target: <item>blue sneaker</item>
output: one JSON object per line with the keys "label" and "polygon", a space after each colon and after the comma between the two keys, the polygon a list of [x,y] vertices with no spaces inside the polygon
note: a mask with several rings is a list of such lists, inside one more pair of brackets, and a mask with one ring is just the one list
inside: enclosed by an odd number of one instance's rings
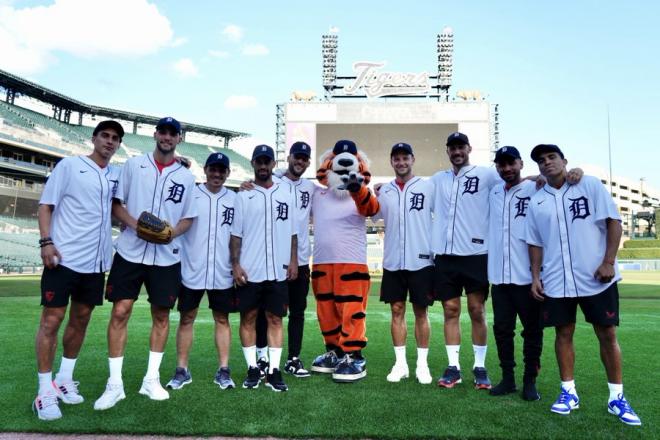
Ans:
{"label": "blue sneaker", "polygon": [[348,354],[346,354],[338,364],[332,375],[333,381],[341,383],[350,383],[355,382],[363,378],[367,375],[366,366],[366,360],[362,357],[353,357]]}
{"label": "blue sneaker", "polygon": [[448,366],[442,376],[437,382],[437,386],[445,388],[453,388],[457,384],[462,383],[462,380],[460,370],[455,366]]}
{"label": "blue sneaker", "polygon": [[573,410],[579,408],[579,399],[576,394],[572,394],[565,390],[566,389],[561,388],[561,393],[557,399],[551,407],[551,411],[558,414],[563,415],[568,415]]}
{"label": "blue sneaker", "polygon": [[340,361],[336,354],[334,350],[329,351],[316,357],[311,366],[311,371],[319,373],[334,373],[335,370]]}
{"label": "blue sneaker", "polygon": [[182,388],[186,385],[192,383],[192,378],[189,370],[185,368],[177,367],[174,375],[170,381],[166,384],[166,388],[167,387],[174,390],[178,390]]}
{"label": "blue sneaker", "polygon": [[624,423],[630,425],[639,426],[642,424],[640,419],[634,411],[630,406],[628,402],[623,395],[624,394],[619,394],[617,399],[613,400],[608,403],[608,412],[615,415]]}

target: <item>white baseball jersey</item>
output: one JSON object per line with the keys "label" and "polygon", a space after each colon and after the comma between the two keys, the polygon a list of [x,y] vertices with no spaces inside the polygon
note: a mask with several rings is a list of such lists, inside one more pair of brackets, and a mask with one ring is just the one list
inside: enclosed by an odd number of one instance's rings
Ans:
{"label": "white baseball jersey", "polygon": [[431,181],[417,177],[413,177],[401,189],[394,180],[381,187],[378,198],[380,205],[380,210],[376,218],[380,217],[384,220],[385,230],[383,267],[389,271],[406,270],[415,271],[433,265],[431,246],[432,212],[432,202],[434,194],[434,187]]}
{"label": "white baseball jersey", "polygon": [[463,167],[456,176],[452,169],[436,173],[432,178],[435,187],[434,208],[434,218],[432,236],[432,249],[435,255],[478,255],[487,253],[488,219],[489,208],[488,199],[490,191],[501,179],[494,168],[468,165]]}
{"label": "white baseball jersey", "polygon": [[610,283],[602,283],[594,278],[594,274],[602,262],[606,250],[607,232],[606,219],[621,220],[614,202],[604,186],[597,178],[590,176],[583,176],[579,183],[572,185],[565,183],[561,188],[556,189],[547,184],[532,197],[527,216],[526,239],[528,244],[543,248],[543,261],[541,277],[546,295],[553,298],[591,296],[602,292],[615,282],[621,279],[616,262],[614,263],[615,275]]}
{"label": "white baseball jersey", "polygon": [[489,202],[490,206],[489,219],[488,252],[488,276],[490,284],[506,284],[527,285],[532,283],[528,248],[525,235],[527,213],[531,197],[536,193],[536,183],[529,180],[525,180],[507,190],[503,182],[493,188],[490,193]]}
{"label": "white baseball jersey", "polygon": [[219,192],[215,194],[209,191],[203,183],[193,189],[193,202],[196,206],[198,216],[194,219],[190,228],[182,237],[181,271],[183,284],[190,289],[220,290],[232,287],[233,283],[230,260],[229,241],[234,215],[234,202],[237,194],[223,187]]}
{"label": "white baseball jersey", "polygon": [[253,190],[239,192],[235,202],[235,213],[231,231],[231,235],[241,238],[240,265],[247,273],[248,281],[256,283],[268,280],[273,281],[286,281],[286,274],[291,258],[291,237],[297,234],[297,225],[294,192],[288,184],[274,183],[271,187],[267,189],[256,185]]}
{"label": "white baseball jersey", "polygon": [[317,186],[314,193],[312,205],[312,211],[315,235],[314,233],[313,264],[344,263],[367,264],[366,244],[366,226],[365,217],[358,212],[354,201],[350,195],[341,198],[336,195],[333,190]]}
{"label": "white baseball jersey", "polygon": [[311,248],[309,236],[309,223],[312,204],[312,199],[316,186],[314,183],[307,179],[301,178],[297,181],[293,181],[285,176],[281,176],[280,181],[291,186],[295,192],[295,204],[297,225],[298,257],[298,265],[308,265],[311,252]]}
{"label": "white baseball jersey", "polygon": [[[195,186],[194,177],[188,169],[176,162],[164,168],[159,172],[152,153],[128,159],[122,169],[116,194],[116,198],[125,204],[129,214],[137,219],[144,210],[149,212],[175,227],[181,219],[193,218],[197,215],[192,193]],[[136,231],[130,228],[124,228],[116,243],[117,252],[127,261],[148,265],[169,266],[180,262],[181,237],[176,237],[170,244],[157,244],[149,243],[137,237]]]}
{"label": "white baseball jersey", "polygon": [[108,271],[112,258],[111,210],[112,199],[117,188],[119,169],[112,166],[101,168],[92,160],[85,156],[63,158],[57,165],[49,177],[39,203],[54,206],[50,227],[50,235],[62,258],[60,264],[78,273],[96,273]]}

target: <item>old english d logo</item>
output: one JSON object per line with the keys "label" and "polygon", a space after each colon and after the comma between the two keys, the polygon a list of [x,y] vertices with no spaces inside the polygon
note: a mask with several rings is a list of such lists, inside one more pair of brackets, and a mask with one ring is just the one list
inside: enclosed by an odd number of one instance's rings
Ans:
{"label": "old english d logo", "polygon": [[569,210],[572,216],[572,222],[578,219],[586,219],[590,214],[588,199],[582,196],[574,199],[568,198],[572,202],[569,206]]}
{"label": "old english d logo", "polygon": [[185,191],[184,185],[177,183],[172,180],[172,185],[168,189],[168,195],[165,201],[171,201],[176,204],[182,202],[182,197]]}

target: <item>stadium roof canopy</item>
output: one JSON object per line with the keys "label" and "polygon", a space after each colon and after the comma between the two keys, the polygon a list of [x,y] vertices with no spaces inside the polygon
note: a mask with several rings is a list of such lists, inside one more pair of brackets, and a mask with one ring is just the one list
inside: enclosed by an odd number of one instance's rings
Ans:
{"label": "stadium roof canopy", "polygon": [[[90,105],[69,97],[7,72],[0,69],[0,86],[7,91],[7,97],[13,102],[13,97],[17,95],[27,96],[53,105],[56,110],[60,110],[66,113],[74,112],[96,116],[100,116],[134,122],[134,126],[139,123],[156,125],[160,117],[153,116],[115,109]],[[228,139],[249,136],[248,133],[222,129],[203,125],[181,122],[182,127],[185,131],[221,137],[225,139],[226,144]],[[67,114],[65,122],[69,122]]]}

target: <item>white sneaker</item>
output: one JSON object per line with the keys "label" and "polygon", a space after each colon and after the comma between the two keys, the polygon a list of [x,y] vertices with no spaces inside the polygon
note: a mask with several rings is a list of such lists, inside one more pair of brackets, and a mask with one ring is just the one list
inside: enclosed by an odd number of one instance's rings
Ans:
{"label": "white sneaker", "polygon": [[160,382],[160,377],[155,378],[151,379],[144,378],[141,387],[139,391],[140,394],[148,396],[150,399],[159,401],[169,399],[169,394],[162,386]]}
{"label": "white sneaker", "polygon": [[53,384],[56,389],[57,397],[61,400],[66,404],[79,404],[84,402],[84,398],[79,394],[78,389],[79,382],[73,381],[63,383],[59,383],[56,379]]}
{"label": "white sneaker", "polygon": [[126,397],[124,391],[123,384],[113,384],[107,383],[106,388],[104,392],[101,397],[95,401],[94,406],[94,410],[105,410],[111,408]]}
{"label": "white sneaker", "polygon": [[38,395],[33,402],[33,408],[39,419],[47,421],[54,420],[61,418],[62,414],[59,408],[57,395],[54,389],[52,392],[50,391],[43,395]]}
{"label": "white sneaker", "polygon": [[422,384],[429,384],[433,381],[428,365],[424,365],[424,366],[417,365],[416,370],[416,377],[419,383]]}
{"label": "white sneaker", "polygon": [[388,382],[400,382],[401,380],[409,377],[409,369],[407,364],[400,365],[395,363],[395,364],[392,368],[391,372],[388,374],[387,379]]}

